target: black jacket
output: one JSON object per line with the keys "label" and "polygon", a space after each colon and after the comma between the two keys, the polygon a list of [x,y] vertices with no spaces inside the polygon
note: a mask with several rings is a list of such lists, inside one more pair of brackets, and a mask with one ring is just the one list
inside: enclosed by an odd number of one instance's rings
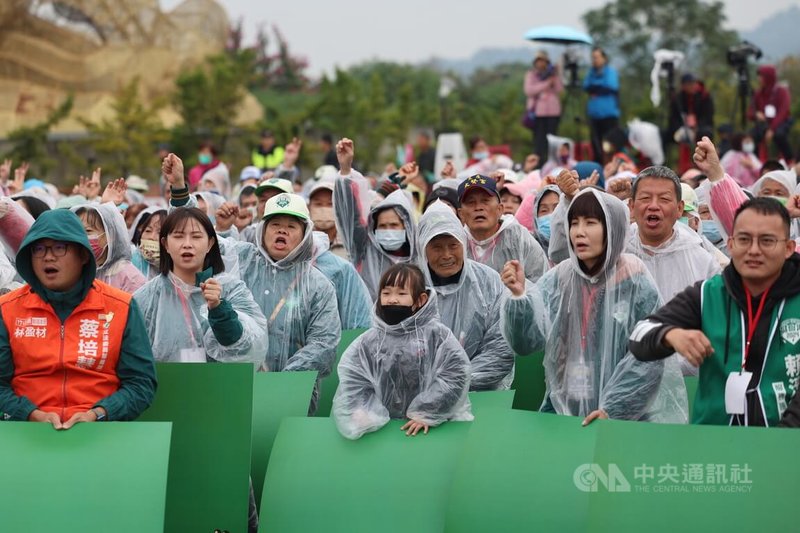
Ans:
{"label": "black jacket", "polygon": [[671,139],[674,134],[683,124],[683,116],[690,114],[696,115],[698,131],[704,134],[709,133],[714,134],[714,103],[710,94],[702,86],[697,92],[690,94],[679,90],[671,100],[670,105],[669,127]]}
{"label": "black jacket", "polygon": [[[647,361],[662,359],[675,352],[664,345],[664,336],[672,329],[677,328],[698,330],[702,328],[701,303],[702,280],[684,290],[638,326],[632,335],[629,344],[630,351],[638,360]],[[769,329],[772,310],[785,298],[800,294],[800,256],[796,252],[786,262],[778,279],[769,291],[762,315],[750,345],[750,353],[747,359],[745,370],[753,373],[750,386],[754,388],[759,381],[769,337]],[[748,309],[742,280],[732,263],[725,268],[722,274],[731,306],[735,305],[744,310]],[[751,425],[765,425],[756,394],[748,394],[748,416]],[[800,426],[800,400],[792,402],[784,417],[790,415],[789,411],[794,411],[794,416]],[[755,310],[760,303],[760,297],[753,297],[752,305]],[[715,355],[726,358],[738,356],[736,354],[723,353]]]}

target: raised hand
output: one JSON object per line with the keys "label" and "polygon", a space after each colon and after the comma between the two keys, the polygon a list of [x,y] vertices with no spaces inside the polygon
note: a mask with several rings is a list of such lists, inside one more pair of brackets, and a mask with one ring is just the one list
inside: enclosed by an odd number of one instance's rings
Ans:
{"label": "raised hand", "polygon": [[169,153],[164,159],[162,163],[162,174],[167,182],[169,183],[172,189],[185,189],[184,166],[182,161],[178,156],[173,153]]}
{"label": "raised hand", "polygon": [[229,230],[234,223],[239,213],[239,208],[237,204],[230,202],[224,202],[217,210],[215,214],[216,222],[216,230],[219,232],[223,232]]}
{"label": "raised hand", "polygon": [[23,162],[20,166],[14,169],[14,180],[8,183],[8,188],[10,193],[13,194],[20,192],[24,189],[24,184],[28,169],[29,169],[29,165],[27,162]]}
{"label": "raised hand", "polygon": [[221,302],[221,295],[222,289],[219,281],[213,278],[209,278],[206,282],[200,284],[200,288],[203,296],[207,303],[208,309],[211,310],[217,307]]}
{"label": "raised hand", "polygon": [[283,165],[284,168],[293,168],[296,164],[299,157],[300,151],[302,147],[302,141],[295,137],[290,143],[286,145],[285,150]]}
{"label": "raised hand", "polygon": [[340,174],[346,176],[350,174],[352,169],[352,164],[354,157],[354,142],[348,138],[343,138],[336,144],[336,153],[340,168]]}
{"label": "raised hand", "polygon": [[454,166],[451,160],[447,160],[440,174],[441,178],[444,179],[451,178],[455,178],[457,174]]}
{"label": "raised hand", "polygon": [[518,260],[511,260],[505,264],[501,273],[501,279],[514,296],[519,297],[523,295],[525,290],[525,279],[524,270],[521,264]]}
{"label": "raised hand", "polygon": [[724,176],[724,170],[721,164],[716,148],[713,143],[708,137],[705,136],[697,143],[693,159],[699,170],[705,174],[711,182],[716,182],[721,180]]}
{"label": "raised hand", "polygon": [[103,193],[101,200],[102,203],[111,202],[118,206],[125,202],[126,198],[125,196],[127,191],[127,184],[124,178],[118,178],[117,180],[113,180],[107,184]]}
{"label": "raised hand", "polygon": [[556,179],[556,183],[567,199],[570,200],[578,193],[580,186],[578,173],[573,170],[567,170],[565,169],[560,172]]}

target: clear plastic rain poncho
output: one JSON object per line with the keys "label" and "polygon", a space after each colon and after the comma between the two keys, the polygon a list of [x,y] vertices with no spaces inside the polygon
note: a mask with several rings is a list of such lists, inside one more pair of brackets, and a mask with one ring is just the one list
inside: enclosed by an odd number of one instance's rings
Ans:
{"label": "clear plastic rain poncho", "polygon": [[519,260],[523,265],[526,279],[535,282],[545,273],[548,268],[547,258],[541,246],[530,232],[520,224],[513,215],[502,215],[500,229],[494,235],[483,241],[476,241],[465,226],[467,237],[467,252],[470,259],[485,265],[500,273],[507,262],[511,260]]}
{"label": "clear plastic rain poncho", "polygon": [[464,266],[457,283],[435,287],[442,323],[451,330],[471,361],[471,390],[486,390],[509,389],[513,379],[514,353],[502,335],[500,327],[500,298],[508,292],[497,273],[490,268],[466,258],[466,233],[450,207],[437,200],[428,209],[419,221],[419,266],[425,274],[427,286],[434,286],[424,249],[430,241],[440,235],[450,235],[458,239],[464,249]]}
{"label": "clear plastic rain poncho", "polygon": [[[378,287],[381,275],[391,265],[402,262],[416,262],[416,225],[412,217],[413,209],[410,198],[401,190],[394,191],[370,210],[369,183],[359,172],[353,170],[349,177],[338,176],[335,182],[333,198],[337,232],[349,254],[351,261],[359,272],[369,291],[371,299],[375,301],[378,294]],[[394,256],[384,250],[378,243],[375,236],[375,229],[377,213],[388,208],[394,208],[398,213],[405,226],[406,238],[410,251],[407,257]]]}
{"label": "clear plastic rain poncho", "polygon": [[209,322],[207,304],[199,287],[185,283],[171,273],[167,275],[161,275],[151,280],[133,295],[142,313],[151,342],[155,359],[164,362],[198,362],[198,353],[203,351],[207,362],[252,362],[260,365],[263,361],[264,351],[267,345],[266,320],[247,287],[242,281],[229,274],[223,273],[213,276],[222,286],[222,299],[229,303],[235,311],[243,330],[240,338],[230,345],[222,345],[217,339]]}
{"label": "clear plastic rain poncho", "polygon": [[105,262],[97,267],[96,278],[114,287],[129,293],[133,293],[147,282],[146,277],[131,263],[131,251],[128,230],[123,217],[117,206],[109,202],[102,204],[84,204],[70,208],[75,213],[84,209],[95,211],[100,216],[107,241],[107,252]]}
{"label": "clear plastic rain poncho", "polygon": [[468,394],[470,383],[470,363],[466,354],[453,335],[438,319],[435,293],[429,290],[430,298],[426,305],[410,317],[396,325],[389,325],[375,315],[374,320],[375,326],[356,339],[345,351],[338,366],[339,384],[333,400],[332,415],[339,430],[345,438],[356,439],[367,433],[381,428],[391,419],[413,419],[435,427],[448,420],[468,421],[473,419]]}
{"label": "clear plastic rain poncho", "polygon": [[366,286],[351,263],[337,256],[329,251],[330,242],[327,234],[314,231],[313,235],[314,245],[314,258],[313,263],[332,283],[336,291],[339,314],[342,330],[372,327],[372,303]]}
{"label": "clear plastic rain poncho", "polygon": [[677,359],[673,356],[655,365],[638,361],[627,351],[628,339],[636,324],[658,308],[662,304],[655,284],[642,261],[623,252],[628,225],[627,210],[620,200],[590,187],[579,194],[595,194],[605,214],[607,233],[607,251],[601,271],[593,278],[584,273],[571,246],[569,260],[559,264],[534,285],[529,284],[523,297],[508,297],[503,301],[501,322],[504,335],[516,353],[531,353],[544,348],[544,365],[547,390],[542,410],[583,417],[598,409],[604,409],[612,419],[642,420],[683,423],[688,419],[685,388]]}
{"label": "clear plastic rain poncho", "polygon": [[[721,272],[720,266],[716,259],[704,249],[701,236],[684,224],[676,221],[673,236],[659,247],[651,247],[641,243],[636,224],[626,226],[625,233],[626,237],[625,252],[634,255],[643,262],[654,279],[663,301],[668,301],[687,287],[699,281],[708,279]],[[549,245],[550,259],[555,263],[560,263],[570,257],[570,247],[568,243],[567,220],[567,211],[570,205],[563,195],[551,219],[551,237]]]}
{"label": "clear plastic rain poncho", "polygon": [[202,199],[205,204],[204,209],[203,209],[211,221],[213,225],[216,225],[216,217],[215,219],[216,212],[226,201],[225,197],[215,193],[206,191],[195,193],[191,197],[195,202],[191,207],[199,207],[199,204],[197,203],[198,197]]}
{"label": "clear plastic rain poncho", "polygon": [[305,235],[300,244],[284,259],[277,261],[271,259],[263,245],[263,235],[267,224],[263,221],[258,224],[259,246],[229,239],[224,243],[237,251],[239,276],[251,291],[254,299],[268,320],[269,346],[264,355],[264,368],[268,371],[318,371],[318,381],[329,374],[335,361],[336,350],[341,336],[341,328],[335,290],[330,281],[312,265],[313,245],[312,223],[307,220]]}

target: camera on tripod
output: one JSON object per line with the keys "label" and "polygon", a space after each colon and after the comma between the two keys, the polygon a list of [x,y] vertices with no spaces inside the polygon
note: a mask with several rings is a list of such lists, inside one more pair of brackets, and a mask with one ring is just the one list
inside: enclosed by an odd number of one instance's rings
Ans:
{"label": "camera on tripod", "polygon": [[745,40],[738,44],[730,47],[727,51],[727,60],[730,66],[736,68],[743,68],[747,66],[748,58],[752,57],[757,60],[761,58],[763,54],[761,49],[756,45]]}
{"label": "camera on tripod", "polygon": [[578,51],[571,47],[567,47],[563,54],[563,58],[562,59],[565,71],[568,75],[567,80],[567,87],[574,88],[579,87],[578,76],[578,72],[580,56]]}

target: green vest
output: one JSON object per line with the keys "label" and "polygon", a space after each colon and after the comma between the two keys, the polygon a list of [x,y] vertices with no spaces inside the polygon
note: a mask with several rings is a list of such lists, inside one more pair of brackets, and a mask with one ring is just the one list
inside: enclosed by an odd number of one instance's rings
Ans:
{"label": "green vest", "polygon": [[[733,416],[727,414],[725,406],[725,392],[726,382],[730,373],[740,371],[744,358],[746,316],[734,299],[730,300],[730,315],[726,321],[726,314],[728,295],[722,275],[717,275],[703,283],[701,304],[702,314],[702,330],[711,342],[714,352],[700,367],[698,388],[694,402],[692,417],[692,424],[730,425]],[[776,426],[796,391],[800,374],[800,295],[782,300],[771,312],[766,358],[763,364],[761,378],[757,389],[764,418],[769,426]],[[725,364],[726,332],[729,323],[728,360]]]}
{"label": "green vest", "polygon": [[252,151],[251,158],[252,165],[257,167],[262,170],[275,169],[283,162],[285,153],[284,148],[276,146],[270,155],[262,155],[257,148]]}

